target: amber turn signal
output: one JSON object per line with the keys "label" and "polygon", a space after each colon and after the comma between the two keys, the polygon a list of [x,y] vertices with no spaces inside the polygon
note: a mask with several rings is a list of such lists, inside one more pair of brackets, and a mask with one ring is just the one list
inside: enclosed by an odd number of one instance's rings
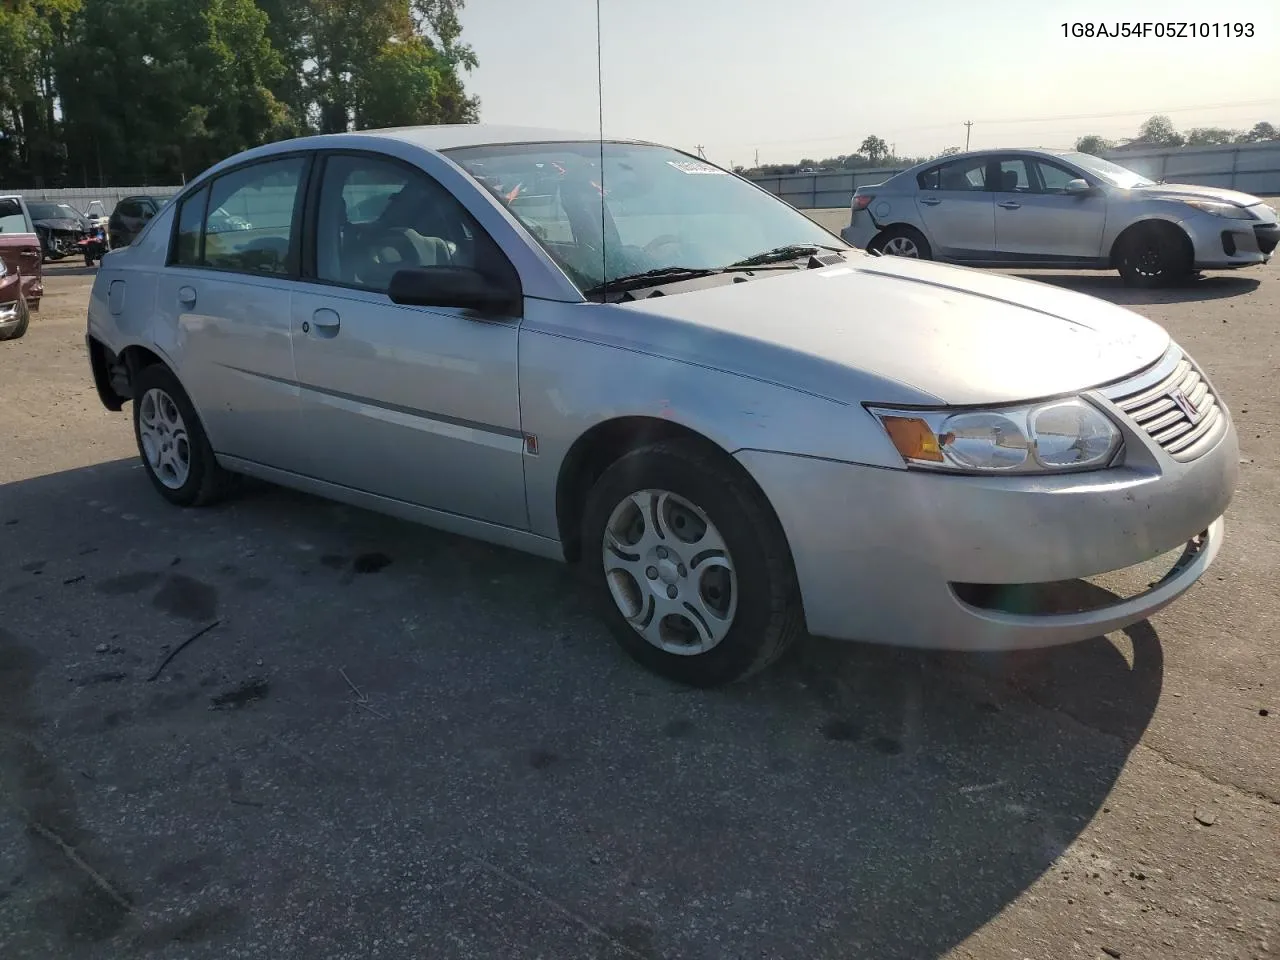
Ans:
{"label": "amber turn signal", "polygon": [[906,460],[940,462],[944,461],[938,440],[930,426],[922,419],[887,415],[880,418],[891,440],[898,451]]}

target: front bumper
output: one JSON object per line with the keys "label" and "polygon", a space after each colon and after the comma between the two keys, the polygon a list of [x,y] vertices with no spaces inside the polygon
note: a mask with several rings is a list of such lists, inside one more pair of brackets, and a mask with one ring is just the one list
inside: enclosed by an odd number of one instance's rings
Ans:
{"label": "front bumper", "polygon": [[1226,269],[1264,264],[1270,260],[1280,237],[1280,227],[1275,222],[1236,220],[1199,213],[1184,220],[1180,224],[1190,237],[1194,253],[1194,265],[1196,269]]}
{"label": "front bumper", "polygon": [[[969,477],[870,467],[756,451],[737,454],[772,503],[790,542],[809,629],[818,635],[915,647],[977,651],[1043,647],[1080,641],[1126,627],[1157,612],[1187,590],[1213,563],[1223,540],[1223,516],[1233,494],[1239,469],[1237,436],[1229,421],[1213,447],[1189,462],[1176,461],[1132,423],[1122,423],[1126,446],[1123,464],[1104,471],[1043,477]],[[1177,566],[1153,587],[1124,599],[1111,596],[1087,609],[1008,609],[975,601],[973,586],[1033,597],[1035,587],[1093,576],[1141,564],[1196,539]]]}

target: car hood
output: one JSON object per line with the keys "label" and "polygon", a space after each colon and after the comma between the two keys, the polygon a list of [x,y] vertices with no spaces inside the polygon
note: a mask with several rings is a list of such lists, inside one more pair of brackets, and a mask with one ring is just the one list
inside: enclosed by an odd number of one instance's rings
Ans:
{"label": "car hood", "polygon": [[47,219],[37,219],[33,221],[34,224],[40,226],[50,229],[68,231],[73,231],[79,229],[81,225],[76,221],[70,219],[58,218],[49,218]]}
{"label": "car hood", "polygon": [[1099,299],[1046,284],[936,263],[853,253],[840,265],[641,300],[623,305],[629,313],[646,315],[646,323],[627,326],[657,349],[694,362],[814,392],[847,402],[986,404],[1024,401],[1072,393],[1119,380],[1157,361],[1170,346],[1167,332],[1142,316]]}
{"label": "car hood", "polygon": [[1251,207],[1265,202],[1258,197],[1230,189],[1187,184],[1166,183],[1134,188],[1131,193],[1153,197],[1164,195],[1180,199],[1204,199],[1228,203],[1243,207]]}

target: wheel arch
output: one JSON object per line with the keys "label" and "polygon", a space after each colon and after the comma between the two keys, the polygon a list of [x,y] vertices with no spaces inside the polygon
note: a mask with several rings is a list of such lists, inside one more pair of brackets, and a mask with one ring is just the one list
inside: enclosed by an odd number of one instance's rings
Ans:
{"label": "wheel arch", "polygon": [[1159,216],[1148,216],[1129,224],[1118,234],[1112,243],[1108,256],[1109,265],[1114,268],[1119,265],[1119,255],[1124,243],[1143,231],[1150,230],[1164,231],[1179,238],[1179,242],[1183,245],[1189,261],[1194,260],[1194,244],[1189,234],[1178,222]]}
{"label": "wheel arch", "polygon": [[122,409],[124,402],[134,399],[132,384],[139,370],[154,364],[162,364],[175,373],[173,366],[159,353],[140,344],[129,344],[115,353],[102,341],[90,334],[87,339],[91,367],[95,384],[100,400],[107,409],[114,412]]}
{"label": "wheel arch", "polygon": [[653,443],[668,441],[686,441],[719,458],[757,494],[770,513],[790,553],[785,531],[769,499],[746,467],[723,446],[697,430],[670,419],[641,415],[626,415],[598,422],[582,433],[570,446],[561,462],[556,481],[555,503],[558,532],[566,562],[574,563],[581,557],[581,529],[582,513],[588,493],[599,477],[614,463],[628,452]]}

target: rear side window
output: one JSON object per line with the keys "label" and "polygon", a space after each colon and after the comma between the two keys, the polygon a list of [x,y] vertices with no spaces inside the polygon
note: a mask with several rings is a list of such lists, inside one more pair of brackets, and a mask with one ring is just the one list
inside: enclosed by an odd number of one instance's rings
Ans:
{"label": "rear side window", "polygon": [[6,198],[0,200],[0,233],[21,234],[31,232],[21,207],[16,199]]}
{"label": "rear side window", "polygon": [[295,156],[255,164],[232,171],[213,180],[203,221],[203,252],[201,265],[217,269],[256,274],[284,275],[289,272],[294,232],[293,226],[299,191],[306,162],[305,157]]}
{"label": "rear side window", "polygon": [[202,229],[204,223],[209,190],[207,186],[183,200],[177,214],[176,235],[172,263],[190,266],[200,265],[202,253],[201,247]]}
{"label": "rear side window", "polygon": [[986,187],[986,158],[968,158],[939,165],[923,172],[916,177],[919,189],[929,191],[984,191]]}

